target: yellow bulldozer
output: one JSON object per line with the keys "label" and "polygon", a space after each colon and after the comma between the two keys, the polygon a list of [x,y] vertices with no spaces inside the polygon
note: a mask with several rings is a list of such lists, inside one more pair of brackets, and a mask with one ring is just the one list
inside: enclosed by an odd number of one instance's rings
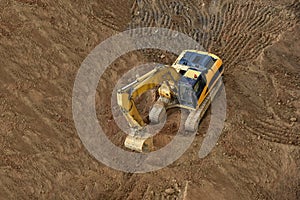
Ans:
{"label": "yellow bulldozer", "polygon": [[129,124],[132,133],[127,136],[125,143],[125,147],[139,152],[145,152],[154,150],[153,141],[153,137],[147,133],[146,125],[135,104],[135,99],[149,90],[156,89],[159,95],[158,99],[152,107],[149,113],[149,119],[151,123],[159,123],[166,118],[166,110],[176,107],[187,109],[189,113],[184,125],[184,129],[189,132],[193,132],[197,131],[201,119],[221,86],[221,78],[224,72],[224,68],[222,64],[222,60],[217,56],[211,53],[194,50],[184,50],[171,66],[165,65],[158,65],[151,71],[138,78],[133,82],[119,89],[117,93],[117,102],[122,112]]}

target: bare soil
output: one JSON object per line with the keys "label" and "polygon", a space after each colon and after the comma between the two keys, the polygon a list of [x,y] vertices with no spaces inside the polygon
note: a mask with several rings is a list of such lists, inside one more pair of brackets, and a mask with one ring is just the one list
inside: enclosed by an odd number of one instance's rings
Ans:
{"label": "bare soil", "polygon": [[[234,1],[186,0],[140,0],[98,1],[60,0],[56,1],[42,0],[1,0],[0,5],[0,193],[0,199],[257,199],[300,199],[300,47],[300,5],[298,1],[289,0],[275,1],[258,1],[238,0]],[[107,38],[126,29],[147,26],[158,26],[183,32],[196,40],[208,50],[218,55],[223,59],[225,68],[225,82],[227,97],[227,119],[221,138],[211,154],[204,159],[199,159],[198,152],[210,119],[209,112],[199,126],[199,134],[190,148],[178,161],[161,170],[145,174],[132,174],[116,171],[100,163],[89,154],[77,135],[72,116],[72,91],[75,78],[81,63],[94,47]],[[97,114],[101,125],[113,142],[121,147],[125,136],[115,124],[110,108],[112,91],[119,78],[134,66],[151,61],[171,64],[176,57],[166,52],[149,50],[133,52],[120,58],[110,66],[99,83],[98,94],[107,94],[106,98],[96,98]],[[178,112],[172,112],[163,132],[155,138],[155,143],[159,148],[169,142],[178,128]],[[138,106],[147,112],[146,105],[142,103]]]}

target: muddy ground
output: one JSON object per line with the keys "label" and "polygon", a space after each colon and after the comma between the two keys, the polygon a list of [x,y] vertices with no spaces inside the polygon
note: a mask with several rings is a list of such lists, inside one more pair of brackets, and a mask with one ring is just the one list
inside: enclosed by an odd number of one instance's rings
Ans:
{"label": "muddy ground", "polygon": [[[0,199],[275,199],[300,199],[300,59],[300,6],[299,2],[290,0],[276,1],[256,1],[240,0],[236,1],[184,0],[95,1],[63,0],[54,1],[44,0],[1,0],[0,5],[0,112]],[[161,170],[145,174],[132,174],[116,171],[99,162],[88,153],[77,135],[72,116],[72,89],[77,72],[82,62],[94,47],[112,35],[131,28],[155,26],[181,31],[196,40],[206,49],[218,55],[223,59],[225,68],[225,82],[227,98],[227,117],[224,130],[218,144],[210,155],[203,159],[199,159],[198,152],[211,118],[209,112],[199,126],[199,134],[187,152],[173,164]],[[99,83],[98,94],[107,94],[106,98],[96,99],[98,119],[103,128],[114,143],[122,145],[124,135],[114,122],[110,108],[110,96],[116,82],[123,74],[134,66],[151,61],[171,64],[175,56],[163,52],[147,50],[131,53],[118,59],[107,71]],[[163,131],[154,141],[157,146],[161,146],[169,142],[177,126],[175,111]]]}

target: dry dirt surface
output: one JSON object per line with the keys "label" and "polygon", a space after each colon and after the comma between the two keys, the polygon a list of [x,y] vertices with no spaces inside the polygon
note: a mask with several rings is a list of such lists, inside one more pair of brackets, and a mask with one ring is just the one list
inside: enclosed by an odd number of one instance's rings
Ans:
{"label": "dry dirt surface", "polygon": [[[0,195],[0,199],[159,199],[238,199],[286,199],[293,200],[300,199],[300,37],[300,5],[298,0],[251,1],[245,0],[230,1],[190,0],[117,0],[88,1],[72,0],[0,0]],[[112,35],[131,28],[149,26],[163,27],[183,32],[196,40],[208,50],[218,55],[224,60],[227,101],[227,117],[224,130],[218,144],[209,156],[199,160],[198,152],[208,126],[210,118],[209,112],[199,125],[199,134],[187,152],[176,162],[159,171],[143,174],[130,174],[114,170],[97,161],[87,151],[77,135],[72,116],[72,91],[75,78],[81,63],[94,47]],[[99,83],[98,94],[107,94],[105,98],[97,98],[97,115],[104,130],[114,143],[121,147],[125,136],[115,124],[110,107],[111,102],[110,97],[114,86],[120,77],[134,66],[151,61],[171,64],[175,56],[164,52],[149,50],[133,52],[120,58],[108,68]],[[163,146],[171,140],[178,127],[177,112],[172,112],[164,130],[154,139],[156,146]],[[144,104],[139,108],[147,108]]]}

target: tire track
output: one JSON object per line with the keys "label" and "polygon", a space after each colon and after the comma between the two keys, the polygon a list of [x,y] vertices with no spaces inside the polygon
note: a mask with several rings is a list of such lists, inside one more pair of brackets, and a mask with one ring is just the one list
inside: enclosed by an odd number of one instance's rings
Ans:
{"label": "tire track", "polygon": [[224,12],[224,7],[226,11],[228,8],[226,8],[230,5],[225,3],[221,6],[220,14],[221,13],[223,14],[219,16],[221,17],[220,18],[219,20],[222,24],[222,29],[219,30],[218,36],[216,40],[217,44],[220,44],[218,45],[222,46],[223,36],[223,32],[225,31],[224,28],[226,24],[226,20],[225,22],[224,20],[226,16],[226,12],[225,10]]}
{"label": "tire track", "polygon": [[247,126],[243,128],[247,129],[246,130],[255,135],[259,138],[272,142],[280,143],[289,145],[300,146],[300,140],[299,136],[288,134],[287,132],[278,134],[279,133],[275,133],[275,134],[272,132],[270,132],[275,130],[262,131],[264,130]]}
{"label": "tire track", "polygon": [[254,13],[255,7],[254,9],[254,5],[251,1],[251,3],[246,5],[243,9],[245,10],[241,12],[243,13],[242,14],[239,26],[238,25],[238,30],[242,30],[242,27],[246,27],[246,23],[248,22],[250,16],[252,16],[253,11]]}

